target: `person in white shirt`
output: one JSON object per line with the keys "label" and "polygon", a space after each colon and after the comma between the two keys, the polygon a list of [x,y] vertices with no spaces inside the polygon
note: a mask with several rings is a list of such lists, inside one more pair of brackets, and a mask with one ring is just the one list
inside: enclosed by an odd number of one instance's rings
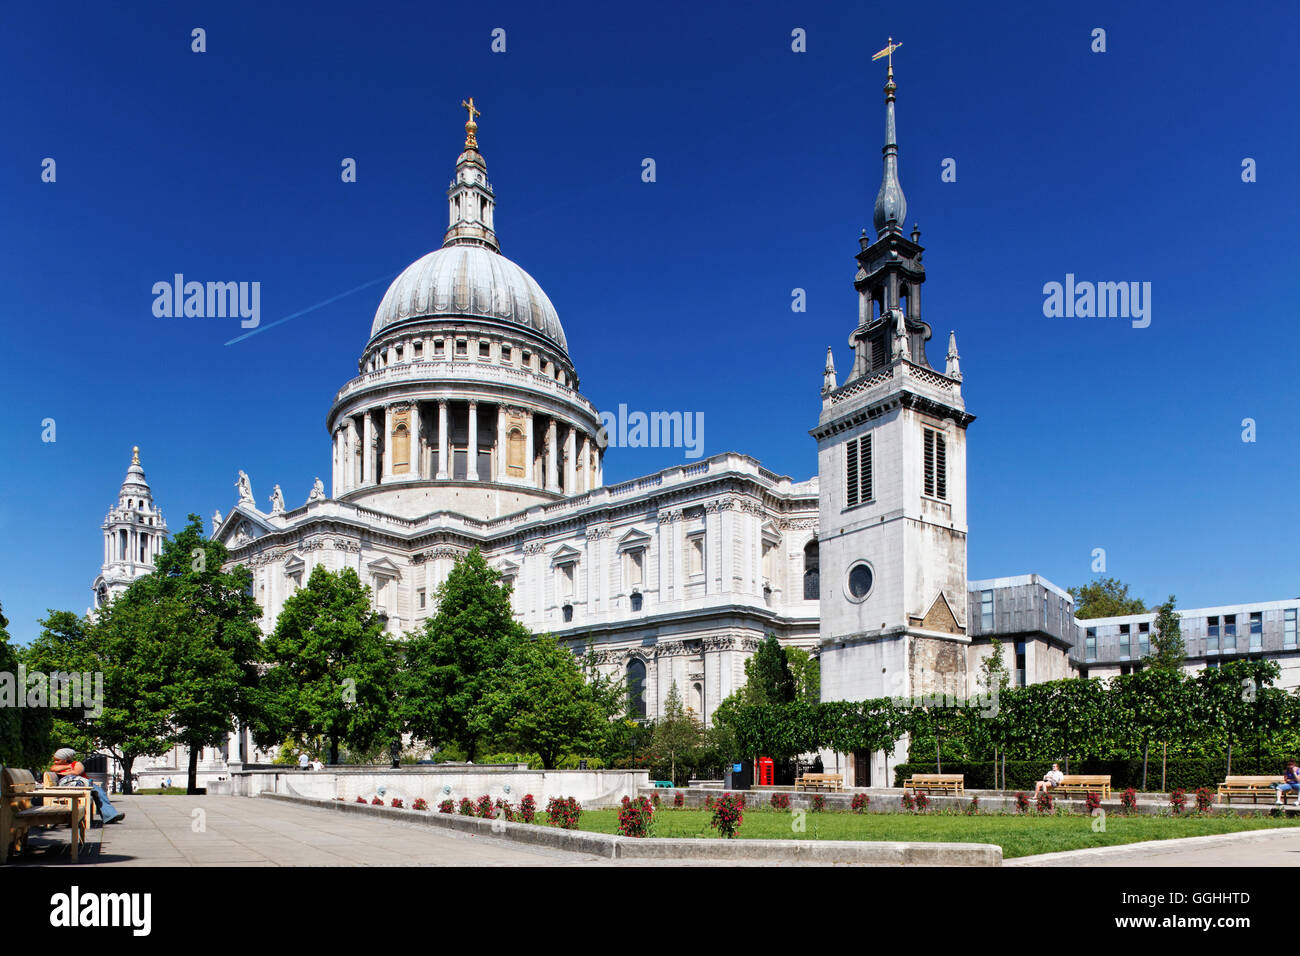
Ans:
{"label": "person in white shirt", "polygon": [[308,756],[305,752],[301,752],[298,761],[300,769],[304,770],[309,769],[310,760]]}
{"label": "person in white shirt", "polygon": [[1046,774],[1045,778],[1037,782],[1035,786],[1035,794],[1047,791],[1059,785],[1065,775],[1060,771],[1059,764],[1054,763],[1051,770]]}
{"label": "person in white shirt", "polygon": [[324,769],[324,764],[317,758],[312,761],[311,766],[314,771],[320,771]]}

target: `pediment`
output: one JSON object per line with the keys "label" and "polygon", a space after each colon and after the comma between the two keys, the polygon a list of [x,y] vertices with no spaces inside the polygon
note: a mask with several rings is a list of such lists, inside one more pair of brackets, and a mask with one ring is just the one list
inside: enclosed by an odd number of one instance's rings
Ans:
{"label": "pediment", "polygon": [[582,552],[570,545],[564,544],[559,547],[551,556],[551,560],[553,564],[564,563],[577,560],[582,557]]}
{"label": "pediment", "polygon": [[632,528],[619,539],[617,546],[618,550],[630,550],[649,546],[652,540],[650,535],[635,528]]}

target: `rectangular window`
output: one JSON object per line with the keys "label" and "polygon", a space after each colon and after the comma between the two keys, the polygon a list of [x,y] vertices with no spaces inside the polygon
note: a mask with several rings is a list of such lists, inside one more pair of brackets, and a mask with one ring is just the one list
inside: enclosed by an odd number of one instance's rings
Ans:
{"label": "rectangular window", "polygon": [[417,592],[418,608],[423,610],[426,606],[426,589],[418,589]]}
{"label": "rectangular window", "polygon": [[637,549],[626,552],[626,564],[627,590],[638,588],[643,584],[645,549]]}
{"label": "rectangular window", "polygon": [[1284,621],[1283,644],[1283,648],[1295,648],[1297,645],[1297,609],[1292,608],[1284,610]]}
{"label": "rectangular window", "polygon": [[1150,638],[1149,623],[1139,623],[1139,653],[1144,656],[1150,653]]}
{"label": "rectangular window", "polygon": [[873,499],[872,436],[866,435],[846,442],[846,494],[847,506],[852,507],[869,502]]}
{"label": "rectangular window", "polygon": [[704,540],[704,534],[700,533],[692,536],[688,540],[688,563],[689,573],[693,576],[703,575],[705,570],[704,563],[705,559]]}
{"label": "rectangular window", "polygon": [[1222,648],[1225,651],[1236,651],[1236,615],[1232,615],[1224,617],[1224,626]]}
{"label": "rectangular window", "polygon": [[932,429],[924,428],[924,495],[946,500],[946,439],[942,434]]}
{"label": "rectangular window", "polygon": [[1250,651],[1262,650],[1262,612],[1251,612],[1250,617]]}
{"label": "rectangular window", "polygon": [[1131,640],[1130,625],[1124,624],[1120,626],[1120,634],[1119,638],[1121,659],[1126,659],[1130,658]]}
{"label": "rectangular window", "polygon": [[1218,653],[1219,649],[1219,618],[1215,616],[1207,618],[1207,653]]}
{"label": "rectangular window", "polygon": [[1021,687],[1026,687],[1027,658],[1025,642],[1017,642],[1015,646],[1016,652],[1016,686]]}
{"label": "rectangular window", "polygon": [[459,339],[455,343],[455,354],[459,357],[463,356],[467,357],[468,351],[467,340]]}
{"label": "rectangular window", "polygon": [[1096,660],[1097,639],[1095,627],[1086,629],[1085,646],[1085,660],[1090,662]]}
{"label": "rectangular window", "polygon": [[419,361],[422,357],[422,348],[423,342],[417,341],[412,344],[412,357],[413,361]]}
{"label": "rectangular window", "polygon": [[573,599],[575,592],[576,562],[568,562],[558,566],[559,599],[567,603]]}
{"label": "rectangular window", "polygon": [[994,599],[992,590],[981,591],[981,632],[988,633],[992,631],[994,627]]}
{"label": "rectangular window", "polygon": [[485,340],[480,340],[479,345],[479,357],[482,359],[486,359],[490,358],[490,342]]}
{"label": "rectangular window", "polygon": [[511,362],[512,356],[512,351],[511,347],[507,345],[503,345],[501,348],[501,362],[507,364]]}
{"label": "rectangular window", "polygon": [[443,339],[434,339],[434,347],[433,351],[436,358],[440,358],[444,356],[445,352],[444,343]]}

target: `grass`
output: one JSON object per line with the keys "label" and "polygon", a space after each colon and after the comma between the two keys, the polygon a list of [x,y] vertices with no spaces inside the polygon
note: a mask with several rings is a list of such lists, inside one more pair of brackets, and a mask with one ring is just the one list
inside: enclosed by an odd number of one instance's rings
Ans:
{"label": "grass", "polygon": [[[1058,815],[981,813],[973,816],[929,812],[921,814],[893,813],[857,814],[843,811],[807,812],[803,818],[806,832],[794,832],[791,812],[765,809],[746,809],[738,837],[742,839],[799,839],[985,843],[1002,846],[1004,858],[1146,841],[1222,834],[1277,827],[1300,826],[1300,819],[1186,814],[1179,817],[1132,816],[1106,815],[1104,833],[1092,830],[1094,820],[1079,813]],[[717,838],[717,831],[710,827],[711,811],[661,807],[655,814],[651,837]],[[592,832],[617,834],[618,809],[583,811],[579,828]]]}
{"label": "grass", "polygon": [[135,794],[144,795],[185,795],[187,791],[184,787],[172,787],[170,788],[154,788],[138,789],[134,791]]}

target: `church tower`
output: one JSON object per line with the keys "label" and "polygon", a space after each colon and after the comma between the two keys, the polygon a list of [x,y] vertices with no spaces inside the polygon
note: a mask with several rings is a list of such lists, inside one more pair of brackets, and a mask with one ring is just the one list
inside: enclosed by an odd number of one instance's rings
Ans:
{"label": "church tower", "polygon": [[822,695],[824,700],[854,700],[945,692],[967,696],[965,430],[974,417],[965,412],[955,335],[949,337],[948,360],[943,374],[930,366],[925,350],[932,330],[923,317],[920,291],[925,278],[919,229],[904,235],[907,206],[899,180],[892,61],[884,89],[886,116],[882,182],[874,206],[875,241],[861,236],[854,285],[859,297],[859,322],[848,338],[855,356],[845,383],[837,384],[831,356],[823,370],[822,411],[813,435],[818,443],[820,490],[819,537]]}
{"label": "church tower", "polygon": [[134,447],[132,460],[120,490],[117,504],[108,514],[102,527],[104,538],[104,558],[101,572],[92,585],[94,596],[93,610],[98,610],[122,592],[137,578],[151,572],[167,534],[165,520],[155,505],[139,457],[139,448]]}

